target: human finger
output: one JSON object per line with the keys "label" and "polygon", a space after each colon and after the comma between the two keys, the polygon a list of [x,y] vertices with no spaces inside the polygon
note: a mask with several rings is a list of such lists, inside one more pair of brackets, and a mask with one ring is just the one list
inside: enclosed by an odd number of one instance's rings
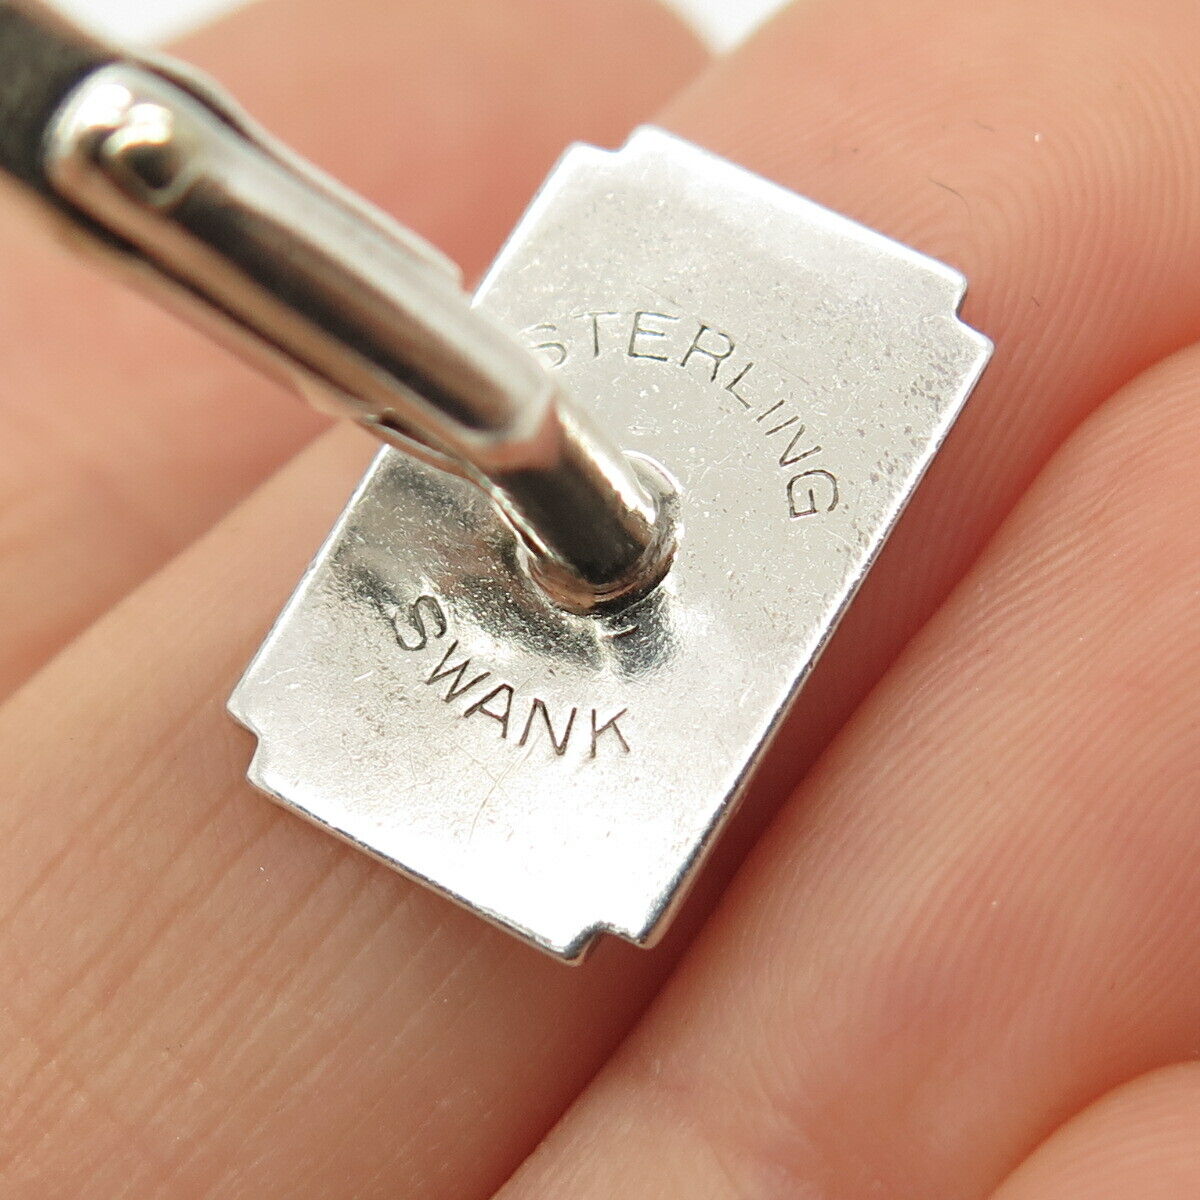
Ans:
{"label": "human finger", "polygon": [[1108,1094],[1071,1119],[1021,1165],[993,1195],[993,1200],[1191,1200],[1200,1193],[1200,1064],[1191,1061],[1151,1072]]}

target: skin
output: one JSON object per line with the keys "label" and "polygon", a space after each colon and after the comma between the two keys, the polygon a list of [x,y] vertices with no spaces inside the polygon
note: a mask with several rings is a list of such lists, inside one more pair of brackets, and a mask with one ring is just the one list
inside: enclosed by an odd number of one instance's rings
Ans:
{"label": "skin", "polygon": [[[1193,0],[830,1],[794,7],[728,60],[706,70],[690,37],[648,5],[480,1],[471,8],[356,0],[351,23],[312,0],[252,8],[187,47],[281,132],[477,269],[561,143],[576,136],[611,144],[650,118],[962,268],[972,282],[965,317],[997,340],[997,359],[802,699],[736,824],[665,945],[649,953],[610,943],[577,971],[556,965],[264,803],[241,782],[249,744],[222,713],[224,698],[371,451],[356,431],[334,430],[300,451],[316,422],[197,338],[51,253],[15,212],[4,222],[0,506],[4,666],[0,996],[0,1191],[17,1197],[400,1197],[589,1200],[593,1197],[1183,1200],[1200,1192],[1200,850],[1200,751],[1193,703],[1200,680],[1200,482],[1191,465],[1200,442],[1200,26]],[[393,122],[384,136],[354,120],[364,94]],[[318,98],[303,65],[334,52]],[[69,311],[68,334],[51,346],[40,331]]]}

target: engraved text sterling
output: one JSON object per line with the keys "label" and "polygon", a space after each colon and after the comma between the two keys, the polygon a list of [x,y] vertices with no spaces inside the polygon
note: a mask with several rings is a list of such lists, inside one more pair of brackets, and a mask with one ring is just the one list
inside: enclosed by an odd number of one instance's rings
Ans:
{"label": "engraved text sterling", "polygon": [[764,357],[741,349],[739,339],[703,320],[647,309],[629,310],[591,309],[571,314],[568,318],[538,323],[522,331],[528,343],[551,369],[563,366],[576,354],[595,360],[609,353],[686,370],[732,397],[753,421],[762,437],[772,439],[779,467],[786,472],[782,478],[787,515],[794,520],[833,511],[840,501],[838,476],[824,466],[824,449],[801,419],[802,403],[794,394],[804,381],[790,379],[787,372]]}

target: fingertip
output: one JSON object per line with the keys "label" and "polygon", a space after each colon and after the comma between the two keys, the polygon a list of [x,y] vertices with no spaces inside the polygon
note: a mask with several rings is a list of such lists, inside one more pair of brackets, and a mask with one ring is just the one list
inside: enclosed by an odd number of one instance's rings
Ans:
{"label": "fingertip", "polygon": [[1192,1062],[1160,1068],[1111,1091],[1063,1125],[1022,1164],[993,1195],[993,1200],[1192,1200],[1200,1194],[1200,1063]]}

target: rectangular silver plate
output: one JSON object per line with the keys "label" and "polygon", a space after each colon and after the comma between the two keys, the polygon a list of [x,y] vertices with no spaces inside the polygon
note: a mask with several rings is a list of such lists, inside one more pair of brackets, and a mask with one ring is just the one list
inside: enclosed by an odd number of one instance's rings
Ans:
{"label": "rectangular silver plate", "polygon": [[680,546],[665,584],[636,605],[602,618],[568,614],[551,604],[519,567],[510,533],[470,484],[387,450],[378,458],[236,690],[230,711],[259,738],[250,778],[284,805],[552,952],[574,960],[602,930],[645,944],[652,942],[985,365],[991,345],[956,318],[966,283],[958,273],[659,130],[642,129],[617,153],[574,147],[551,175],[479,290],[477,301],[527,340],[624,448],[658,462],[678,488]]}

